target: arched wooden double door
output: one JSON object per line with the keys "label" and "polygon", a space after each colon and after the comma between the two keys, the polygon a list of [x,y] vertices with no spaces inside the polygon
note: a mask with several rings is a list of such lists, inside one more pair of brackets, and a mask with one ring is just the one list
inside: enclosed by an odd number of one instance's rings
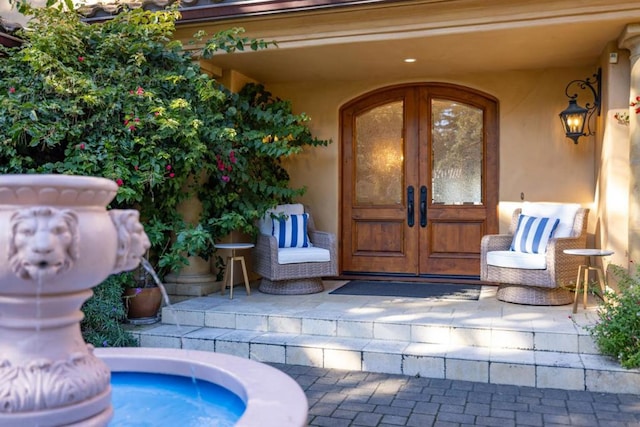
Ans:
{"label": "arched wooden double door", "polygon": [[481,236],[497,232],[498,168],[498,105],[495,98],[472,89],[456,85],[433,83],[386,88],[360,97],[341,108],[342,178],[341,201],[341,264],[343,273],[386,273],[428,276],[450,275],[479,276],[479,254]]}

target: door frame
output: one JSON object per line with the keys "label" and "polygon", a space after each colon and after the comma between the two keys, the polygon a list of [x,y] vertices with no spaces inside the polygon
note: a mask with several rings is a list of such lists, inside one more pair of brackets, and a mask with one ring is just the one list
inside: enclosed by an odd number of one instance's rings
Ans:
{"label": "door frame", "polygon": [[[372,108],[379,104],[381,99],[388,93],[412,89],[419,93],[423,88],[432,89],[439,89],[459,91],[460,95],[457,99],[461,102],[465,102],[465,95],[484,98],[492,107],[488,109],[489,114],[484,118],[484,148],[483,187],[483,200],[486,211],[486,218],[482,235],[498,233],[499,168],[499,102],[494,96],[466,86],[448,83],[436,82],[421,82],[386,86],[369,91],[343,104],[339,110],[339,135],[340,139],[339,168],[340,187],[339,192],[339,231],[340,235],[339,244],[340,274],[345,273],[343,260],[347,249],[344,244],[345,222],[344,214],[345,210],[345,170],[353,171],[354,164],[347,167],[344,145],[346,123],[344,123],[345,111],[361,103],[365,100],[370,100]],[[427,274],[421,274],[417,276],[412,272],[406,274],[390,273],[389,276],[421,277],[428,278],[433,275]],[[412,128],[417,124],[405,123],[406,128]],[[386,275],[385,273],[368,272],[377,276]],[[367,274],[367,272],[346,272],[350,274]],[[478,275],[479,273],[479,241],[478,243]],[[349,180],[353,185],[353,178]]]}

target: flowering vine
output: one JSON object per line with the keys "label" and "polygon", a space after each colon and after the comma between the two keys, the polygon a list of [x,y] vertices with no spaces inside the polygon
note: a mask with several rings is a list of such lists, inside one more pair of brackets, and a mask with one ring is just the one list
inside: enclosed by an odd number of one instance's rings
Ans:
{"label": "flowering vine", "polygon": [[[290,187],[289,176],[279,160],[302,151],[303,147],[329,144],[313,137],[305,123],[310,119],[303,114],[293,114],[290,103],[274,97],[260,85],[248,85],[237,93],[232,93],[201,71],[173,34],[180,15],[177,4],[164,11],[126,10],[101,24],[88,24],[75,11],[66,7],[31,8],[24,2],[25,15],[35,17],[29,23],[29,30],[20,34],[25,47],[7,50],[0,61],[0,142],[0,173],[59,173],[107,177],[117,183],[119,189],[109,208],[139,210],[141,222],[152,244],[148,259],[161,277],[171,271],[180,271],[192,255],[207,259],[217,255],[213,243],[233,230],[254,233],[256,220],[271,206],[296,199],[305,189]],[[205,47],[200,55],[209,59],[215,52],[265,48],[269,43],[242,37],[242,28],[218,32],[207,41],[204,33],[195,37]],[[98,299],[107,294],[122,313],[119,287],[135,284],[130,272],[112,276],[95,290]],[[190,224],[179,214],[177,206],[193,194],[201,200],[203,208],[197,224]],[[99,346],[106,338],[101,328],[114,322],[96,322],[94,338],[87,341]],[[90,318],[104,316],[103,306],[97,302]],[[109,345],[117,345],[119,338],[109,335]],[[203,176],[197,185],[191,185],[194,176]],[[83,323],[83,334],[95,325]]]}
{"label": "flowering vine", "polygon": [[635,111],[636,114],[640,114],[640,96],[636,96],[635,100],[630,103],[630,107],[634,107]]}

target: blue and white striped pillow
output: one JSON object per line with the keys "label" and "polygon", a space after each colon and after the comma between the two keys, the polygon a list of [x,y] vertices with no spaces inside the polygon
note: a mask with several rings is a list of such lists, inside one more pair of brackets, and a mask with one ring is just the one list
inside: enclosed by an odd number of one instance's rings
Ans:
{"label": "blue and white striped pillow", "polygon": [[274,218],[272,221],[273,225],[272,230],[272,235],[277,238],[279,248],[304,247],[311,247],[307,233],[308,213],[303,214],[291,215],[284,219],[280,219]]}
{"label": "blue and white striped pillow", "polygon": [[559,224],[559,219],[555,218],[534,217],[521,214],[518,221],[518,225],[511,244],[510,250],[525,253],[545,253],[548,241]]}

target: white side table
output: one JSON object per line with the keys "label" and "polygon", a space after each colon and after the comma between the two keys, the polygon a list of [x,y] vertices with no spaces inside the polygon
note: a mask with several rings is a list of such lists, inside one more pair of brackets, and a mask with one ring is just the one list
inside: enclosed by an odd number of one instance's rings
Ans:
{"label": "white side table", "polygon": [[243,250],[253,248],[255,245],[251,243],[219,243],[214,245],[214,248],[230,250],[232,254],[227,257],[225,272],[223,282],[221,289],[221,295],[224,295],[225,290],[228,286],[230,289],[230,299],[232,299],[234,286],[233,280],[234,276],[234,262],[239,261],[242,268],[244,281],[247,295],[250,295],[250,289],[244,256],[236,256],[236,250]]}
{"label": "white side table", "polygon": [[586,309],[587,305],[589,271],[596,271],[598,276],[598,281],[602,294],[603,299],[605,298],[606,288],[606,283],[602,269],[599,266],[591,264],[591,257],[602,257],[614,254],[615,251],[603,249],[565,249],[563,253],[570,255],[586,257],[587,263],[579,266],[576,280],[576,284],[573,308],[573,313],[577,312],[578,297],[581,285],[583,289],[583,308]]}

